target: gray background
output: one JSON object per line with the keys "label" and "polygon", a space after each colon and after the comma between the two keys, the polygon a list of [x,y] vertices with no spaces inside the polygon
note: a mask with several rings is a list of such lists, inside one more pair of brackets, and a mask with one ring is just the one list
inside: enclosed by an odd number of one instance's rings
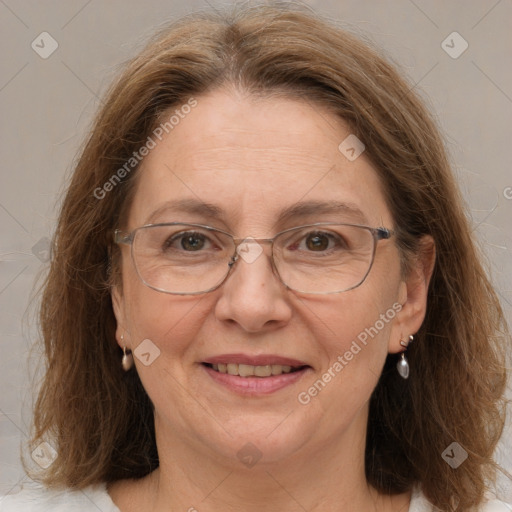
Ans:
{"label": "gray background", "polygon": [[[0,0],[0,35],[2,54],[0,81],[1,134],[0,241],[0,495],[15,491],[25,479],[19,460],[21,443],[26,440],[30,426],[31,386],[37,379],[28,373],[29,362],[37,362],[38,350],[28,352],[37,335],[31,314],[37,306],[37,298],[32,301],[35,277],[46,268],[47,243],[55,224],[57,203],[75,156],[103,92],[124,61],[135,54],[157,25],[196,9],[209,9],[231,4],[204,0],[150,0],[145,2],[113,0],[28,1],[24,0]],[[375,41],[401,68],[436,113],[465,196],[476,235],[489,259],[489,267],[510,323],[512,316],[512,208],[511,135],[510,118],[512,110],[511,36],[512,0],[487,1],[399,0],[388,1],[312,0],[305,3],[340,21],[342,25]],[[512,428],[509,424],[497,457],[503,469],[500,481],[501,495],[512,503]],[[57,50],[44,60],[30,45],[39,43],[39,52],[49,51],[49,38],[41,49],[41,32],[48,32],[58,44]],[[441,43],[455,30],[470,46],[456,59],[444,50],[459,53],[464,41],[452,37]]]}

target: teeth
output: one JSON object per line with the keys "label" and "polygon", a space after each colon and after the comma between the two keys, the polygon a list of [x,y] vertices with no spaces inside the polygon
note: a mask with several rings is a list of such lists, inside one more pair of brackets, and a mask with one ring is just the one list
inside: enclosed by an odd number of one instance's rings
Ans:
{"label": "teeth", "polygon": [[263,366],[255,366],[254,369],[254,375],[260,377],[267,377],[272,375],[272,365],[267,365]]}
{"label": "teeth", "polygon": [[259,377],[267,377],[275,375],[280,375],[284,373],[290,373],[293,367],[286,365],[267,365],[257,366],[242,364],[229,363],[227,364],[220,363],[218,364],[213,364],[211,368],[221,373],[226,373],[232,375],[244,377],[256,376]]}
{"label": "teeth", "polygon": [[227,373],[231,375],[239,375],[238,370],[238,364],[234,364],[230,363],[231,364],[227,364]]}
{"label": "teeth", "polygon": [[243,364],[239,364],[238,367],[238,374],[242,377],[254,376],[256,367],[254,366]]}
{"label": "teeth", "polygon": [[283,366],[281,365],[271,365],[272,375],[278,375],[282,373]]}

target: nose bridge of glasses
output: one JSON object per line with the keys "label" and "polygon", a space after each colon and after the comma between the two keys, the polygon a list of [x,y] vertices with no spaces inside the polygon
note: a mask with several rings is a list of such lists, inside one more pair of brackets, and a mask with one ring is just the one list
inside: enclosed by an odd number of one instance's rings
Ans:
{"label": "nose bridge of glasses", "polygon": [[233,240],[236,248],[245,243],[248,244],[262,245],[263,244],[272,245],[274,238],[256,238],[249,236],[248,237],[242,238],[237,238],[233,237]]}
{"label": "nose bridge of glasses", "polygon": [[[252,263],[258,259],[265,250],[264,245],[271,245],[270,249],[271,251],[274,239],[246,237],[247,238],[232,238],[235,245],[235,253],[231,262],[231,266],[240,258],[244,260],[247,263]],[[272,258],[272,251],[270,255]]]}

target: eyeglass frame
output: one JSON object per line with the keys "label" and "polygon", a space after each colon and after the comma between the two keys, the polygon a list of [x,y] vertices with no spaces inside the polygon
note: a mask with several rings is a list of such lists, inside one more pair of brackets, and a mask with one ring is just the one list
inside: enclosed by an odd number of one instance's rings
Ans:
{"label": "eyeglass frame", "polygon": [[[231,233],[215,227],[196,223],[178,222],[167,222],[165,223],[147,224],[136,228],[128,233],[120,229],[115,229],[113,238],[115,244],[129,245],[132,262],[139,278],[145,286],[159,292],[174,295],[198,295],[211,292],[217,289],[226,281],[239,257],[238,247],[249,239],[253,242],[260,244],[271,244],[271,250],[270,258],[273,271],[283,285],[288,289],[302,294],[321,295],[327,295],[337,293],[342,293],[359,287],[366,279],[369,274],[374,262],[378,242],[382,240],[388,240],[397,233],[395,230],[383,227],[372,227],[363,225],[348,223],[324,222],[296,226],[282,231],[276,234],[271,238],[256,238],[250,237],[238,238]],[[276,238],[288,232],[303,228],[321,226],[329,226],[327,225],[345,226],[361,228],[368,230],[371,234],[373,239],[373,249],[370,263],[367,271],[361,280],[355,285],[343,290],[328,292],[306,292],[292,288],[284,282],[276,266],[274,256],[274,242]],[[137,231],[151,227],[168,226],[179,225],[201,228],[221,233],[231,238],[233,242],[235,251],[227,265],[228,269],[225,276],[218,284],[211,288],[204,291],[194,292],[173,292],[164,290],[151,285],[144,280],[139,271],[133,252],[133,242]]]}

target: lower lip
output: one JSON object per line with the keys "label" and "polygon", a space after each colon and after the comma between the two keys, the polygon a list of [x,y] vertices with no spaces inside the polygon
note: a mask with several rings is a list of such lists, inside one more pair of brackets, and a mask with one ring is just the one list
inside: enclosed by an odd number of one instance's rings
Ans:
{"label": "lower lip", "polygon": [[303,377],[311,368],[307,367],[291,373],[265,377],[242,377],[218,372],[205,365],[201,365],[212,379],[232,391],[244,395],[267,395],[277,391],[293,384]]}

